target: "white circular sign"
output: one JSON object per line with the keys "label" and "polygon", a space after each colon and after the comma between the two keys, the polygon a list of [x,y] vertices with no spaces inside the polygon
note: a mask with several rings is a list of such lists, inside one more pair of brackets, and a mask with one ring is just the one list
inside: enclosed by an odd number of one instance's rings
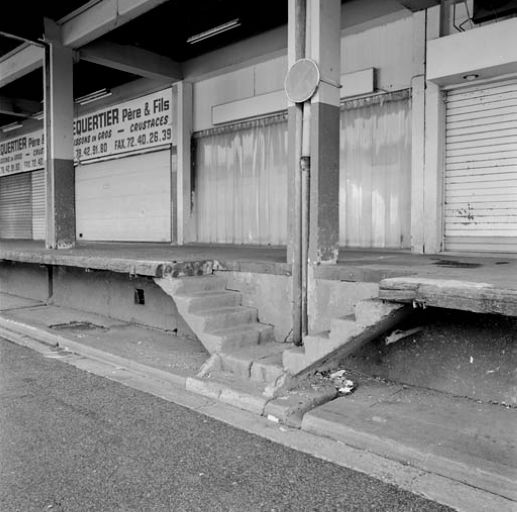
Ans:
{"label": "white circular sign", "polygon": [[284,85],[287,96],[289,100],[295,103],[299,103],[309,100],[314,94],[319,84],[320,78],[319,70],[317,65],[313,60],[304,58],[297,61],[292,65],[287,74]]}

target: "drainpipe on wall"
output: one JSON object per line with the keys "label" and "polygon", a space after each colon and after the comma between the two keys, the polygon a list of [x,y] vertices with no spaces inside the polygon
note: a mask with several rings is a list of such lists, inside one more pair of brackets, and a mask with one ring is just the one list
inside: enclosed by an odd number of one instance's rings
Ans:
{"label": "drainpipe on wall", "polygon": [[[295,172],[294,181],[294,219],[293,228],[295,232],[294,240],[292,277],[293,303],[292,317],[293,333],[293,341],[295,345],[301,346],[303,338],[302,315],[302,305],[303,301],[302,290],[302,270],[303,266],[302,235],[302,181],[300,172]],[[296,60],[300,59],[305,57],[306,27],[307,12],[306,11],[306,0],[296,0],[295,5],[295,50]],[[303,103],[296,103],[295,124],[295,161],[301,162],[302,156],[303,114]]]}
{"label": "drainpipe on wall", "polygon": [[311,164],[310,157],[310,134],[311,104],[310,100],[304,103],[303,109],[302,148],[300,160],[301,188],[301,201],[302,205],[301,226],[301,257],[302,267],[301,276],[302,280],[301,327],[302,337],[308,335],[308,252],[309,246],[310,200],[310,168]]}

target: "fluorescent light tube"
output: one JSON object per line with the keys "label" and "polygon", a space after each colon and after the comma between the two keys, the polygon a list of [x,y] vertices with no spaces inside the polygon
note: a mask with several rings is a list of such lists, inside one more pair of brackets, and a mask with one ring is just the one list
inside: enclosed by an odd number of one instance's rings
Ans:
{"label": "fluorescent light tube", "polygon": [[80,97],[75,99],[75,103],[82,105],[110,96],[112,92],[105,88],[100,90],[99,90]]}
{"label": "fluorescent light tube", "polygon": [[192,36],[187,39],[187,43],[192,44],[202,41],[214,36],[238,27],[242,25],[238,17],[223,24],[210,29]]}
{"label": "fluorescent light tube", "polygon": [[14,122],[4,126],[1,128],[2,132],[6,133],[11,131],[16,130],[22,127],[23,126],[22,123],[18,122]]}

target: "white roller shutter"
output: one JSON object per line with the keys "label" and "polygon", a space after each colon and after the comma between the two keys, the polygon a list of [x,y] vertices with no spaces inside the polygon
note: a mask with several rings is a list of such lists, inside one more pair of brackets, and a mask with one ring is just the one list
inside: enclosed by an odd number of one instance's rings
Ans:
{"label": "white roller shutter", "polygon": [[498,252],[517,252],[517,77],[479,84],[448,91],[446,103],[446,156],[444,193],[445,201],[445,249],[451,251]]}
{"label": "white roller shutter", "polygon": [[0,238],[32,239],[32,211],[31,188],[31,177],[30,173],[20,173],[0,178]]}
{"label": "white roller shutter", "polygon": [[78,239],[98,241],[143,241],[169,242],[171,238],[171,184],[170,149],[100,162],[76,166],[76,227]]}
{"label": "white roller shutter", "polygon": [[46,232],[46,187],[44,170],[38,170],[31,173],[32,177],[32,238],[35,240],[44,240]]}

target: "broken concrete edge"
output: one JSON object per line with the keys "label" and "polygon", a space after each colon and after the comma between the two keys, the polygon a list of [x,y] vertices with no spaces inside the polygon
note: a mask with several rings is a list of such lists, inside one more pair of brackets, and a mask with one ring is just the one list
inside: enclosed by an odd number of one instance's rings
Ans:
{"label": "broken concrete edge", "polygon": [[[43,329],[5,318],[0,315],[0,335],[13,342],[33,349],[35,343],[43,344],[50,349],[66,351],[77,355],[113,365],[120,368],[127,368],[144,375],[148,375],[174,386],[220,401],[237,408],[263,416],[270,416],[271,421],[282,423],[295,428],[300,428],[303,416],[308,411],[336,397],[328,393],[323,394],[319,397],[312,397],[308,400],[295,403],[291,401],[284,404],[278,400],[278,396],[285,388],[286,383],[292,384],[293,380],[286,375],[282,376],[276,380],[269,395],[254,395],[205,378],[211,371],[221,367],[220,356],[214,353],[202,366],[197,376],[188,377],[161,370],[91,347],[57,334],[50,333]],[[266,405],[272,401],[269,412],[266,411]]]}
{"label": "broken concrete edge", "polygon": [[[337,397],[339,392],[331,386],[320,391],[314,391],[310,393],[298,391],[290,391],[282,386],[277,386],[275,394],[268,394],[267,390],[260,394],[253,394],[241,389],[229,386],[224,382],[209,378],[209,371],[203,371],[202,376],[190,377],[186,378],[186,390],[216,400],[226,403],[240,409],[262,416],[275,423],[283,424],[293,428],[301,428],[303,417],[307,412]],[[208,364],[212,369],[217,369],[217,361],[213,366]],[[217,358],[211,359],[216,362]],[[290,384],[294,386],[290,379]]]}

